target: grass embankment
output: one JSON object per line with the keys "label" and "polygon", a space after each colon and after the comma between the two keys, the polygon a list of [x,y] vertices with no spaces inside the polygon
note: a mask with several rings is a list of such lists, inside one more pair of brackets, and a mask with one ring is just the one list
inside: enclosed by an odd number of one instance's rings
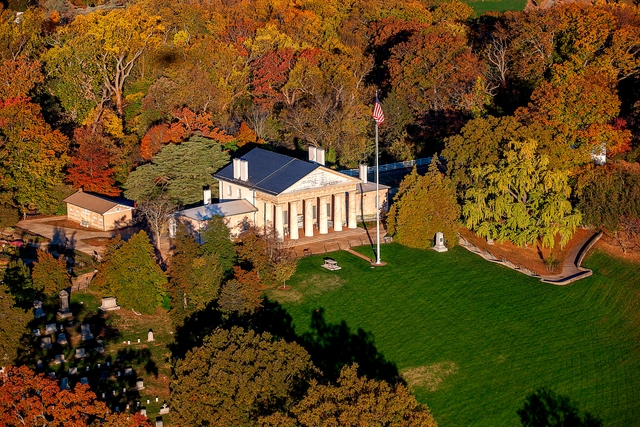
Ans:
{"label": "grass embankment", "polygon": [[[371,269],[368,263],[345,252],[331,253],[343,269],[333,273],[321,268],[322,255],[301,259],[296,275],[290,280],[291,292],[272,291],[269,298],[278,300],[292,317],[298,334],[308,332],[312,313],[323,308],[326,322],[334,324],[344,321],[354,332],[358,327],[372,333],[378,350],[390,361],[394,362],[420,401],[427,403],[441,427],[474,426],[513,426],[521,424],[516,413],[527,395],[543,385],[568,396],[582,408],[602,418],[607,427],[640,425],[640,310],[640,280],[636,277],[640,267],[596,252],[584,265],[594,270],[594,275],[567,287],[548,285],[500,266],[489,263],[459,247],[445,253],[415,250],[392,244],[382,246],[382,259],[388,263],[386,267]],[[370,248],[362,246],[361,251],[372,257]]]}

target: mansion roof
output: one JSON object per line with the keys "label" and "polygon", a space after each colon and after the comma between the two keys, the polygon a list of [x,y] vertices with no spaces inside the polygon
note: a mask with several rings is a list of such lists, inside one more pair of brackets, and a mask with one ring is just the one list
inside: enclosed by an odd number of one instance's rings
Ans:
{"label": "mansion roof", "polygon": [[124,199],[120,199],[114,200],[81,191],[79,191],[62,200],[65,202],[96,213],[104,214],[115,207],[120,206],[122,209],[127,210],[133,209],[133,205],[131,201]]}
{"label": "mansion roof", "polygon": [[224,217],[245,214],[258,211],[255,207],[245,199],[241,199],[212,204],[199,206],[177,212],[177,215],[182,216],[199,221],[207,221],[216,215]]}
{"label": "mansion roof", "polygon": [[243,156],[242,159],[248,161],[249,166],[248,181],[242,181],[234,178],[233,164],[229,164],[224,168],[214,175],[215,178],[230,182],[235,182],[246,187],[252,188],[269,194],[278,195],[315,170],[321,167],[319,164],[312,163],[304,161],[284,155],[257,148],[255,148]]}

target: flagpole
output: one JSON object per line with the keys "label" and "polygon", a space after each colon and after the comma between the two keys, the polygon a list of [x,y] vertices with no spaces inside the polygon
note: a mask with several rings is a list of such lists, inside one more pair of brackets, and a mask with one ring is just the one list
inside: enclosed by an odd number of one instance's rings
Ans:
{"label": "flagpole", "polygon": [[[376,264],[381,264],[380,249],[380,217],[379,194],[379,170],[378,147],[378,128],[379,124],[376,119],[375,134],[375,146],[376,168],[376,214],[377,236]],[[378,100],[377,95],[377,89],[376,92],[376,101]]]}

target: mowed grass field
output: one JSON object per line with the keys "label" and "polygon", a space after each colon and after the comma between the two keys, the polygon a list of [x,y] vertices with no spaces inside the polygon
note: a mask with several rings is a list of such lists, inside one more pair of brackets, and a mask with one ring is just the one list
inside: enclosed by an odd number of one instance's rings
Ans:
{"label": "mowed grass field", "polygon": [[[334,325],[344,321],[354,334],[359,327],[371,333],[378,351],[396,365],[420,401],[428,404],[440,427],[487,426],[520,426],[516,410],[521,408],[526,395],[543,386],[569,397],[582,409],[602,418],[605,426],[640,426],[640,266],[614,259],[596,251],[585,264],[594,270],[594,276],[566,287],[548,285],[500,266],[489,263],[459,247],[445,253],[409,249],[396,244],[382,246],[382,259],[388,263],[385,267],[372,269],[366,262],[346,252],[331,253],[343,270],[331,272],[321,268],[322,255],[301,259],[296,275],[289,282],[291,291],[271,291],[270,298],[280,302],[291,316],[298,334],[308,332],[312,313],[323,308],[326,322]],[[371,248],[361,247],[361,251],[372,257]]]}
{"label": "mowed grass field", "polygon": [[463,0],[463,2],[467,4],[473,8],[477,16],[480,16],[486,12],[491,11],[496,11],[501,12],[509,10],[518,11],[523,11],[528,0]]}

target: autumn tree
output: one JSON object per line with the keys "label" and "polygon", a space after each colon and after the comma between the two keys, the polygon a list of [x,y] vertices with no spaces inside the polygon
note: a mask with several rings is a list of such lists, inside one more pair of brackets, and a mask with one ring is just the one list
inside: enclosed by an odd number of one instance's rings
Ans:
{"label": "autumn tree", "polygon": [[115,104],[115,110],[121,118],[124,114],[124,87],[144,53],[155,48],[161,41],[160,35],[163,29],[160,16],[150,13],[152,8],[149,2],[142,2],[104,12],[100,11],[77,16],[71,24],[61,28],[46,58],[50,75],[60,83],[53,87],[69,111],[79,111],[76,100],[85,101],[81,118],[85,118],[90,106],[100,111],[112,97]]}
{"label": "autumn tree", "polygon": [[297,344],[274,339],[269,333],[260,334],[235,327],[231,330],[217,329],[205,339],[202,345],[188,352],[184,358],[176,361],[172,380],[170,384],[173,419],[179,425],[202,425],[206,424],[236,426],[250,425],[255,423],[259,417],[286,410],[301,398],[308,381],[316,372],[306,351]]}
{"label": "autumn tree", "polygon": [[172,202],[166,194],[161,194],[154,198],[138,201],[137,209],[144,219],[153,236],[154,243],[159,249],[162,234],[168,231],[171,223],[174,219],[174,215],[180,207]]}
{"label": "autumn tree", "polygon": [[566,244],[581,221],[581,214],[573,208],[568,198],[571,192],[567,171],[550,169],[548,156],[539,153],[537,141],[531,139],[511,140],[499,149],[499,160],[495,163],[489,163],[470,168],[471,184],[464,194],[463,216],[466,226],[475,231],[479,236],[500,241],[509,240],[515,244],[521,246],[534,243],[539,239],[545,247],[554,247],[556,235],[560,236],[561,246]]}
{"label": "autumn tree", "polygon": [[30,313],[25,311],[20,308],[15,306],[15,301],[6,285],[0,283],[0,366],[7,366],[13,363],[17,356],[23,336],[29,332],[27,328],[28,324],[32,317]]}
{"label": "autumn tree", "polygon": [[86,427],[97,424],[113,427],[150,427],[151,423],[146,417],[139,414],[132,415],[120,413],[113,413],[109,410],[104,402],[99,401],[88,385],[78,383],[72,390],[61,390],[56,380],[50,379],[41,374],[36,374],[24,365],[20,367],[8,367],[0,379],[0,425],[16,427],[27,425],[61,427],[65,426]]}
{"label": "autumn tree", "polygon": [[92,132],[89,128],[84,127],[76,129],[74,136],[76,146],[72,153],[67,171],[67,181],[76,188],[81,188],[85,191],[111,196],[116,196],[120,194],[120,190],[115,185],[116,167],[120,166],[120,161],[116,146],[111,139],[97,132]]}
{"label": "autumn tree", "polygon": [[29,58],[33,59],[40,55],[44,47],[45,43],[42,30],[44,20],[41,11],[33,7],[28,8],[21,16],[19,25],[16,24],[16,16],[14,12],[3,5],[0,8],[0,59],[7,59],[16,60],[19,58]]}
{"label": "autumn tree", "polygon": [[175,203],[183,205],[202,201],[202,188],[207,185],[212,189],[213,197],[217,196],[217,182],[212,175],[229,162],[229,154],[222,150],[221,144],[217,141],[202,137],[192,137],[191,139],[178,145],[171,144],[166,146],[153,158],[152,162],[140,166],[130,173],[125,185],[125,196],[130,199],[140,201],[153,199],[161,194],[165,194]]}
{"label": "autumn tree", "polygon": [[337,384],[322,384],[313,379],[304,398],[293,406],[287,415],[279,413],[261,419],[259,425],[263,427],[289,426],[294,427],[318,427],[330,425],[352,427],[367,425],[382,425],[392,427],[413,426],[436,427],[437,423],[426,406],[418,402],[405,386],[401,385],[392,386],[385,381],[368,379],[357,375],[357,365],[343,367]]}
{"label": "autumn tree", "polygon": [[255,270],[247,271],[240,267],[234,266],[234,277],[222,285],[218,302],[221,311],[227,314],[235,313],[244,314],[253,314],[262,304],[262,292],[265,288],[264,282],[256,272]]}
{"label": "autumn tree", "polygon": [[181,224],[178,228],[176,236],[173,242],[174,247],[168,272],[169,278],[169,285],[172,292],[173,310],[183,318],[196,311],[203,310],[206,306],[217,298],[224,273],[223,266],[218,261],[218,255],[214,252],[203,252],[200,247],[186,227]]}
{"label": "autumn tree", "polygon": [[42,292],[49,297],[56,297],[61,290],[68,288],[71,284],[70,275],[66,267],[66,262],[62,257],[56,258],[50,253],[46,251],[38,251],[38,260],[34,264],[32,272],[32,279],[34,288]]}
{"label": "autumn tree", "polygon": [[458,221],[460,217],[460,207],[457,202],[455,188],[450,179],[442,175],[434,161],[426,175],[419,176],[415,167],[412,172],[404,178],[395,197],[395,202],[391,207],[387,218],[388,230],[390,234],[394,235],[398,242],[406,246],[424,249],[433,246],[434,237],[437,232],[443,232],[446,239],[450,245],[455,245],[457,238]]}
{"label": "autumn tree", "polygon": [[135,309],[147,314],[153,313],[156,307],[161,305],[166,291],[167,279],[164,273],[156,263],[153,248],[145,231],[140,231],[125,242],[121,242],[117,245],[112,247],[105,255],[105,260],[92,284],[96,286],[103,294],[116,296],[123,307]]}

